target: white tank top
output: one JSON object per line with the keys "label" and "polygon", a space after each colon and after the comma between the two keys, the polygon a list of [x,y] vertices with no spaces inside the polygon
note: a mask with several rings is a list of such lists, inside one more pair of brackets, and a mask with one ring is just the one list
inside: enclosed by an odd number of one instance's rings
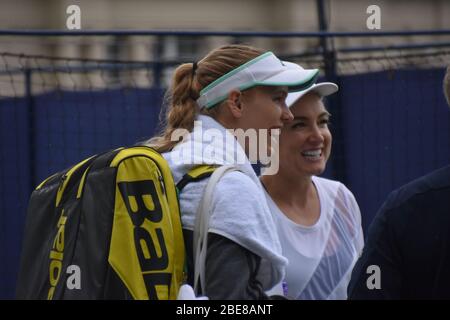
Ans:
{"label": "white tank top", "polygon": [[[312,180],[318,192],[320,204],[320,216],[317,222],[311,226],[303,226],[296,223],[284,215],[266,192],[269,207],[274,218],[282,247],[283,254],[289,261],[284,282],[284,292],[288,298],[306,300],[329,299],[347,299],[347,288],[350,278],[352,269],[363,248],[363,234],[361,224],[361,216],[359,208],[353,195],[342,183],[314,176]],[[279,293],[279,289],[274,291]]]}

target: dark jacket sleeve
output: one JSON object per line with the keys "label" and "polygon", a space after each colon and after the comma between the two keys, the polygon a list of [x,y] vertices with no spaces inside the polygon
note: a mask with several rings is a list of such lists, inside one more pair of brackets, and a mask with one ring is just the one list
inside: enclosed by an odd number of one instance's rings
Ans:
{"label": "dark jacket sleeve", "polygon": [[391,222],[391,217],[395,215],[393,212],[394,194],[391,194],[390,198],[385,203],[376,216],[369,229],[364,249],[360,258],[357,262],[353,270],[351,280],[348,287],[348,298],[368,300],[373,299],[400,299],[402,295],[402,290],[401,253],[398,246],[396,230]]}
{"label": "dark jacket sleeve", "polygon": [[[208,244],[205,271],[205,280],[206,284],[201,284],[203,294],[213,300],[256,300],[268,298],[263,289],[261,284],[256,277],[259,269],[261,258],[243,247],[225,237],[212,233],[208,233]],[[188,262],[188,284],[193,285],[194,268],[193,267],[193,232],[189,230],[184,230],[185,243]]]}

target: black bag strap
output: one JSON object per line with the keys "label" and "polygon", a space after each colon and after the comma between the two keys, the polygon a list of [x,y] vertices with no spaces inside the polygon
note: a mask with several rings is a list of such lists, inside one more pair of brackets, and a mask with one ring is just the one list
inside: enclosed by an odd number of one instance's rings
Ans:
{"label": "black bag strap", "polygon": [[176,187],[178,191],[179,194],[187,184],[192,182],[196,182],[204,179],[211,176],[214,171],[218,168],[218,166],[210,165],[202,165],[195,167],[186,173],[182,178],[177,184]]}

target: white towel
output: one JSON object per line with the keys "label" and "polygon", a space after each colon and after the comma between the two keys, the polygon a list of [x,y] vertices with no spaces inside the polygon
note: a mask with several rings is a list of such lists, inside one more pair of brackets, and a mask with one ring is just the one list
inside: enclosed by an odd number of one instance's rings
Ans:
{"label": "white towel", "polygon": [[[194,166],[202,164],[234,165],[242,172],[232,172],[224,176],[216,187],[216,193],[213,199],[213,211],[210,222],[210,231],[223,236],[246,248],[262,258],[260,272],[258,277],[265,289],[269,289],[283,279],[287,259],[283,257],[275,225],[267,204],[263,188],[250,163],[244,151],[233,135],[211,117],[199,115],[192,133],[181,143],[176,146],[172,151],[163,155],[168,162],[173,174],[175,182],[179,181],[186,172]],[[183,228],[193,230],[198,206],[208,179],[195,183],[191,183],[186,186],[180,196],[180,200]]]}

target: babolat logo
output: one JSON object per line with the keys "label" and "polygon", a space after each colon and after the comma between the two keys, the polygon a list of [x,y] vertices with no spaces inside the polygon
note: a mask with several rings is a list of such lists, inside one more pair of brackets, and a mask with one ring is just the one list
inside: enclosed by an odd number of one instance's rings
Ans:
{"label": "babolat logo", "polygon": [[[169,258],[164,237],[163,230],[159,224],[163,218],[163,213],[155,185],[154,181],[150,180],[126,182],[119,182],[118,186],[127,210],[133,224],[134,242],[142,274],[148,294],[150,299],[159,299],[156,290],[156,286],[167,286],[169,292],[172,278],[171,273],[164,272],[167,268],[169,264]],[[155,239],[153,235],[157,235]],[[159,247],[159,252],[156,251]]]}
{"label": "babolat logo", "polygon": [[64,234],[65,226],[67,218],[64,214],[64,208],[58,221],[57,226],[58,230],[53,243],[52,250],[50,251],[50,255],[49,276],[50,288],[48,294],[48,300],[52,299],[57,284],[61,275],[62,268],[62,264],[64,253]]}

